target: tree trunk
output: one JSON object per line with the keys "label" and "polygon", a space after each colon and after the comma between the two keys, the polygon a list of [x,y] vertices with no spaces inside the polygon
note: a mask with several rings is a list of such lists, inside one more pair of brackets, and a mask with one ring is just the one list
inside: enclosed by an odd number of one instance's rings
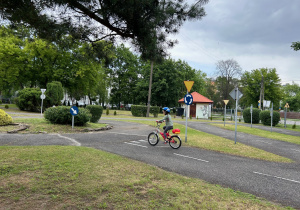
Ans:
{"label": "tree trunk", "polygon": [[147,109],[147,113],[146,117],[149,117],[150,109],[151,95],[152,78],[153,70],[153,61],[151,61],[151,66],[150,79],[149,84],[148,99]]}

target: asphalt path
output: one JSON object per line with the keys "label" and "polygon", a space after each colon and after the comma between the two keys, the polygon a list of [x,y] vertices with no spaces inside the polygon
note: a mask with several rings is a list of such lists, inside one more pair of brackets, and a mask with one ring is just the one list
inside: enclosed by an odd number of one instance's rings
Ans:
{"label": "asphalt path", "polygon": [[[249,193],[289,206],[300,208],[300,145],[293,144],[259,137],[246,134],[238,133],[237,141],[283,156],[293,159],[296,163],[277,163],[234,156],[211,151],[188,147],[184,146],[184,132],[182,132],[183,145],[180,149],[176,150],[160,142],[157,146],[150,146],[147,141],[148,134],[153,131],[153,127],[134,123],[101,120],[101,123],[106,123],[114,126],[112,130],[90,133],[66,134],[0,134],[0,145],[68,145],[92,147],[98,149],[121,155],[133,159],[157,166],[166,170],[187,176],[201,179],[214,184],[218,184],[222,186]],[[192,122],[188,124],[189,127],[233,140],[234,138],[234,132],[215,127],[205,123]]]}

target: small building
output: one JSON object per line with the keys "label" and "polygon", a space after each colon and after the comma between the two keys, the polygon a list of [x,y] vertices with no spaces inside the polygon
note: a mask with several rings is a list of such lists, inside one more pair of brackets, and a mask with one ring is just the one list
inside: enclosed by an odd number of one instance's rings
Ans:
{"label": "small building", "polygon": [[[211,115],[211,109],[213,102],[213,101],[200,94],[196,92],[191,93],[191,94],[193,97],[193,103],[189,106],[189,110],[187,113],[187,117],[191,116],[196,118],[203,119],[208,119]],[[187,105],[184,102],[184,98],[181,99],[177,102],[180,103],[182,108],[183,108],[186,110]]]}

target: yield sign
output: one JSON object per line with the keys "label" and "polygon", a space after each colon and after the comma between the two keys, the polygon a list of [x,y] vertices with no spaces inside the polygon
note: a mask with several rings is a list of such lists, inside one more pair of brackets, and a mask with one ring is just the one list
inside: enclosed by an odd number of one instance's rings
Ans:
{"label": "yield sign", "polygon": [[184,83],[186,87],[188,92],[190,92],[191,89],[194,83],[194,81],[184,81]]}

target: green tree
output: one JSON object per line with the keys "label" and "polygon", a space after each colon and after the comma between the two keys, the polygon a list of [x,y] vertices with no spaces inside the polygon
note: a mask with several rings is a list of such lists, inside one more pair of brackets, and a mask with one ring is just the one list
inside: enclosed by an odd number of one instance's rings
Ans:
{"label": "green tree", "polygon": [[[216,73],[217,77],[216,82],[217,88],[220,93],[221,100],[229,100],[230,97],[229,94],[235,87],[236,86],[238,86],[238,79],[242,74],[242,70],[237,61],[236,61],[232,59],[231,59],[223,61],[223,60],[217,62],[216,69],[217,69]],[[232,100],[229,102],[231,106],[233,104]]]}
{"label": "green tree", "polygon": [[111,79],[111,103],[121,105],[121,101],[126,104],[131,104],[134,102],[135,94],[134,90],[137,82],[140,79],[138,78],[139,72],[138,57],[131,52],[129,48],[127,48],[122,44],[116,48],[116,53],[115,51],[116,59],[112,63],[110,67],[110,72],[109,72]]}
{"label": "green tree", "polygon": [[63,88],[61,82],[55,81],[54,81],[47,84],[47,88],[45,94],[48,102],[50,102],[45,106],[51,107],[49,106],[57,105],[55,106],[61,105],[61,100],[62,100],[64,96],[63,93]]}
{"label": "green tree", "polygon": [[263,68],[259,69],[256,69],[249,72],[246,71],[242,76],[241,79],[241,83],[243,87],[243,96],[241,99],[241,104],[244,106],[249,107],[252,103],[254,108],[255,107],[257,106],[260,99],[261,86],[262,80],[262,75],[264,79],[263,85],[264,91],[264,99],[270,101],[274,103],[274,107],[278,107],[283,95],[282,94],[280,80],[275,68]]}
{"label": "green tree", "polygon": [[291,46],[291,48],[292,48],[296,51],[300,50],[300,42],[293,42]]}
{"label": "green tree", "polygon": [[287,102],[289,105],[289,109],[292,111],[299,111],[300,109],[300,86],[297,84],[293,82],[292,84],[287,84],[282,87],[283,95],[283,100],[284,106]]}

